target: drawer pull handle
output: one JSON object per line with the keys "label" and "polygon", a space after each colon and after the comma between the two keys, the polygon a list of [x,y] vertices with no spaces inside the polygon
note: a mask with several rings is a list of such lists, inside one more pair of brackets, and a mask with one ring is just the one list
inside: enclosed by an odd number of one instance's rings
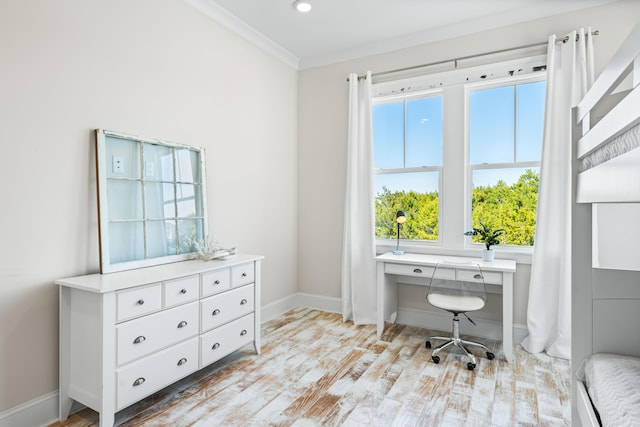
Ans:
{"label": "drawer pull handle", "polygon": [[242,305],[244,305],[248,303],[249,302],[245,299],[242,299],[240,303]]}
{"label": "drawer pull handle", "polygon": [[213,284],[215,285],[219,285],[220,284],[220,280],[215,280]]}
{"label": "drawer pull handle", "polygon": [[180,328],[186,327],[188,325],[187,321],[181,321],[178,325],[177,327]]}
{"label": "drawer pull handle", "polygon": [[412,271],[417,274],[421,274],[423,272],[420,268],[416,268]]}
{"label": "drawer pull handle", "polygon": [[133,384],[134,387],[142,385],[146,380],[142,377],[141,377],[137,379],[136,379]]}
{"label": "drawer pull handle", "polygon": [[147,339],[143,336],[138,336],[133,342],[134,344],[138,344],[143,342]]}
{"label": "drawer pull handle", "polygon": [[183,358],[179,360],[177,364],[179,366],[181,366],[187,363],[187,359],[185,358]]}
{"label": "drawer pull handle", "polygon": [[473,276],[475,280],[476,279],[481,279],[484,277],[480,274],[478,273]]}
{"label": "drawer pull handle", "polygon": [[242,273],[241,277],[242,276],[243,277],[247,277],[247,273]]}
{"label": "drawer pull handle", "polygon": [[139,299],[137,302],[138,305],[143,305],[144,303],[144,299]]}
{"label": "drawer pull handle", "polygon": [[242,330],[240,334],[242,336],[246,335],[248,333],[247,330]]}
{"label": "drawer pull handle", "polygon": [[215,350],[219,348],[220,346],[220,344],[219,343],[215,343],[212,347],[212,350]]}
{"label": "drawer pull handle", "polygon": [[183,289],[180,290],[181,295],[182,294],[186,294],[187,292],[187,290],[183,288]]}
{"label": "drawer pull handle", "polygon": [[213,316],[220,314],[220,310],[219,309],[215,309],[212,313]]}

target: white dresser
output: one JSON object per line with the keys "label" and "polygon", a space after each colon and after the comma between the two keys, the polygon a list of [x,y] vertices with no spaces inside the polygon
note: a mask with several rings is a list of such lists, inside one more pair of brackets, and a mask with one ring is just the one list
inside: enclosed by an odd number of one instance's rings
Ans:
{"label": "white dresser", "polygon": [[100,413],[100,427],[113,426],[116,412],[252,342],[256,352],[260,353],[260,281],[262,256],[237,255],[227,260],[203,261],[186,261],[102,275],[96,274],[56,280],[60,292],[60,420],[67,419],[74,400]]}

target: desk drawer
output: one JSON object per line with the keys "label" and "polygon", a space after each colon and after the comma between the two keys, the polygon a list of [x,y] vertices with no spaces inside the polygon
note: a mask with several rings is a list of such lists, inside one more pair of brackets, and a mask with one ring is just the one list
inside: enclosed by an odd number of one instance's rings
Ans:
{"label": "desk drawer", "polygon": [[[391,264],[387,263],[385,266],[385,273],[406,276],[423,277],[429,280],[432,276],[434,271],[434,266],[425,266],[405,264]],[[455,280],[455,271],[451,269],[438,268],[437,278],[451,280]]]}
{"label": "desk drawer", "polygon": [[[481,278],[475,276],[481,274],[476,270],[466,270],[458,269],[456,272],[456,280],[460,281],[477,282],[481,282]],[[484,277],[484,282],[492,284],[502,284],[502,272],[491,272],[483,271],[482,274]]]}
{"label": "desk drawer", "polygon": [[116,320],[118,322],[145,315],[160,310],[162,306],[162,285],[158,283],[153,285],[136,287],[132,289],[124,291],[118,291],[116,294],[117,305]]}
{"label": "desk drawer", "polygon": [[255,337],[254,314],[249,314],[200,336],[201,366],[205,366],[218,360],[236,350],[253,341]]}
{"label": "desk drawer", "polygon": [[164,300],[165,308],[171,307],[198,300],[199,296],[199,291],[200,279],[198,275],[195,275],[178,279],[171,281],[164,282]]}
{"label": "desk drawer", "polygon": [[254,285],[251,284],[216,295],[200,301],[201,321],[201,332],[204,332],[248,314],[254,312],[255,307],[254,294]]}

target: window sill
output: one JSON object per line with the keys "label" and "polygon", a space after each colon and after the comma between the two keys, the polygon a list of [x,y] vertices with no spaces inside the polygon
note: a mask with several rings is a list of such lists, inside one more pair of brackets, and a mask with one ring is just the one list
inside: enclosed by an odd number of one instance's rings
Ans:
{"label": "window sill", "polygon": [[[482,249],[480,245],[474,245],[474,247],[464,248],[448,248],[434,244],[409,242],[404,242],[400,241],[400,249],[410,253],[434,254],[455,256],[472,257],[482,258]],[[533,248],[522,248],[506,246],[495,247],[495,259],[505,259],[514,260],[520,264],[532,264]],[[380,241],[376,241],[376,253],[377,255],[395,250],[396,245],[390,242]]]}

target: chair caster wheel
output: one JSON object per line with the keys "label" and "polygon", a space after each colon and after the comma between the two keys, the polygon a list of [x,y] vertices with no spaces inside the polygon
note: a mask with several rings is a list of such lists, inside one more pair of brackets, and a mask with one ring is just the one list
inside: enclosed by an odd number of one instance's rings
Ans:
{"label": "chair caster wheel", "polygon": [[441,361],[440,360],[439,356],[432,356],[432,359],[435,364],[437,364]]}
{"label": "chair caster wheel", "polygon": [[468,370],[473,371],[476,366],[476,365],[470,362],[467,365]]}
{"label": "chair caster wheel", "polygon": [[430,341],[426,341],[425,343],[425,347],[428,349],[432,348],[431,347],[431,345]]}
{"label": "chair caster wheel", "polygon": [[493,360],[495,357],[494,353],[488,352],[485,354],[487,355],[487,359],[489,360]]}

